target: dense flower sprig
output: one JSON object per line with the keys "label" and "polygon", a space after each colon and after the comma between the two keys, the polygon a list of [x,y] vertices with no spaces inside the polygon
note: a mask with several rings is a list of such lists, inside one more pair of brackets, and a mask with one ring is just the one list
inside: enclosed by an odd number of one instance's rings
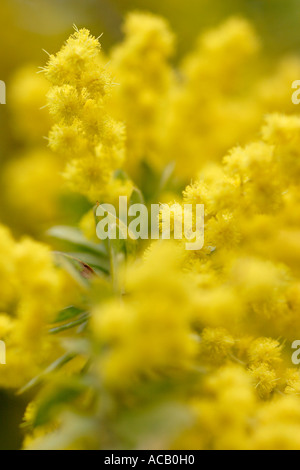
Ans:
{"label": "dense flower sprig", "polygon": [[114,171],[122,167],[124,156],[125,135],[124,126],[110,117],[106,109],[107,96],[111,93],[113,86],[112,79],[105,69],[105,64],[101,55],[99,41],[90,35],[88,30],[83,29],[74,33],[57,55],[50,56],[49,63],[45,69],[45,73],[52,86],[48,94],[48,103],[50,112],[56,123],[52,128],[49,137],[49,144],[52,149],[60,154],[66,161],[65,178],[73,190],[87,196],[94,202],[108,194],[112,184]]}

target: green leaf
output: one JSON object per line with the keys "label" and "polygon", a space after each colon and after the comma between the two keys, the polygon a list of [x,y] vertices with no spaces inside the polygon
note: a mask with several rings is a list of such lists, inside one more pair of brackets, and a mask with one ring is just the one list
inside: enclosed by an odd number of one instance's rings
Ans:
{"label": "green leaf", "polygon": [[105,245],[100,243],[94,243],[86,239],[80,230],[76,228],[67,226],[57,226],[51,228],[47,233],[48,236],[64,241],[85,249],[103,256],[107,257],[107,254]]}
{"label": "green leaf", "polygon": [[139,189],[135,187],[132,192],[130,199],[130,206],[136,204],[145,204],[145,201],[142,193]]}
{"label": "green leaf", "polygon": [[53,323],[55,324],[57,323],[61,323],[74,318],[85,312],[85,310],[81,309],[78,308],[73,306],[69,306],[59,312]]}
{"label": "green leaf", "polygon": [[103,258],[91,253],[83,252],[78,252],[74,253],[68,253],[68,255],[74,258],[80,259],[83,263],[88,264],[90,267],[95,268],[107,274],[109,274],[110,266],[109,258]]}
{"label": "green leaf", "polygon": [[116,180],[120,180],[124,182],[130,180],[130,179],[127,173],[122,169],[119,169],[114,172],[114,179]]}
{"label": "green leaf", "polygon": [[49,366],[40,374],[35,377],[31,380],[23,387],[17,392],[18,395],[22,395],[43,382],[48,375],[55,371],[60,369],[61,368],[66,364],[76,357],[77,354],[72,353],[72,354],[68,353],[66,354],[65,354],[55,361]]}
{"label": "green leaf", "polygon": [[46,394],[41,401],[38,401],[38,405],[33,423],[33,427],[41,426],[46,424],[52,419],[54,411],[61,405],[68,404],[73,401],[77,398],[83,393],[86,388],[87,387],[78,381],[69,379],[67,383],[63,384],[59,384],[52,389],[50,393]]}
{"label": "green leaf", "polygon": [[95,450],[99,449],[99,442],[102,438],[99,434],[99,423],[95,418],[82,416],[74,413],[65,414],[61,424],[58,429],[45,433],[41,438],[34,440],[32,444],[29,444],[28,449],[31,450],[64,450],[70,448],[74,448],[74,444],[80,442],[84,442],[88,450]]}
{"label": "green leaf", "polygon": [[85,314],[80,315],[80,317],[75,320],[72,321],[56,327],[51,328],[49,331],[50,334],[58,334],[67,330],[72,329],[85,323],[87,323],[87,322],[89,318],[89,314],[87,313],[83,313]]}
{"label": "green leaf", "polygon": [[72,256],[68,254],[60,252],[54,252],[57,264],[65,269],[82,287],[86,288],[90,287],[89,286],[88,280],[97,275],[95,272],[90,266],[79,259]]}
{"label": "green leaf", "polygon": [[162,192],[166,187],[170,181],[174,172],[175,168],[175,162],[173,161],[174,162],[170,162],[165,168],[162,174],[160,182],[159,191]]}

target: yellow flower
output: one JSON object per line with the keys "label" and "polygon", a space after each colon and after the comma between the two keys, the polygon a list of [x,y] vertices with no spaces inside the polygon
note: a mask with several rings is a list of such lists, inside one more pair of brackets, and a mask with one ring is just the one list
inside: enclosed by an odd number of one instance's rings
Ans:
{"label": "yellow flower", "polygon": [[47,96],[50,113],[54,116],[55,123],[49,134],[49,144],[52,149],[60,154],[67,160],[64,176],[71,190],[78,192],[88,197],[94,203],[108,194],[109,188],[113,183],[114,172],[122,166],[125,155],[125,135],[124,126],[111,118],[107,111],[107,99],[113,88],[112,80],[105,69],[100,51],[100,42],[85,29],[77,30],[57,54],[51,56],[45,70],[46,76],[52,85]]}
{"label": "yellow flower", "polygon": [[[182,261],[182,256],[177,251],[173,252],[172,246],[156,243],[141,266],[133,266],[128,272],[126,278],[126,295],[122,304],[117,300],[105,306],[101,305],[95,309],[93,317],[93,329],[98,339],[107,351],[99,361],[99,372],[109,387],[129,389],[140,378],[180,373],[190,367],[197,345],[191,331],[191,307],[190,298],[191,292],[188,282],[178,269]],[[155,291],[155,298],[151,295]]]}
{"label": "yellow flower", "polygon": [[167,23],[164,19],[148,13],[130,13],[126,19],[124,27],[125,37],[124,41],[113,50],[111,57],[111,67],[119,85],[116,90],[112,101],[117,118],[126,122],[128,137],[127,145],[128,157],[127,166],[134,175],[138,175],[140,171],[139,165],[142,160],[161,169],[166,163],[161,149],[168,112],[167,108],[172,82],[172,70],[168,61],[174,49],[174,37]]}

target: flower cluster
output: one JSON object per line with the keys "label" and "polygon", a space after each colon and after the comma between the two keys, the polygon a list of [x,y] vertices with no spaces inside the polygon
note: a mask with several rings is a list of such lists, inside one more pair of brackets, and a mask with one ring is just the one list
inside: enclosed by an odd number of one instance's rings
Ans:
{"label": "flower cluster", "polygon": [[0,226],[1,252],[0,274],[1,278],[0,327],[0,336],[5,342],[7,350],[7,361],[9,367],[1,368],[0,379],[1,387],[12,388],[17,388],[22,386],[34,376],[39,374],[43,369],[46,363],[56,357],[58,344],[48,334],[49,326],[54,320],[59,310],[64,307],[64,301],[68,302],[68,298],[72,298],[76,295],[77,287],[69,277],[55,266],[49,247],[41,243],[36,242],[29,238],[24,238],[18,242],[14,240],[11,234],[5,227]]}
{"label": "flower cluster", "polygon": [[121,167],[124,159],[124,150],[125,134],[123,125],[109,116],[105,105],[108,95],[112,92],[113,84],[112,79],[105,69],[105,63],[100,51],[100,45],[98,40],[90,35],[89,31],[84,29],[75,31],[58,54],[50,56],[48,64],[44,71],[52,86],[47,96],[50,113],[53,117],[55,123],[51,130],[49,137],[50,148],[59,154],[66,162],[65,177],[71,189],[86,196],[90,199],[95,201],[109,194],[113,181],[114,172]]}

